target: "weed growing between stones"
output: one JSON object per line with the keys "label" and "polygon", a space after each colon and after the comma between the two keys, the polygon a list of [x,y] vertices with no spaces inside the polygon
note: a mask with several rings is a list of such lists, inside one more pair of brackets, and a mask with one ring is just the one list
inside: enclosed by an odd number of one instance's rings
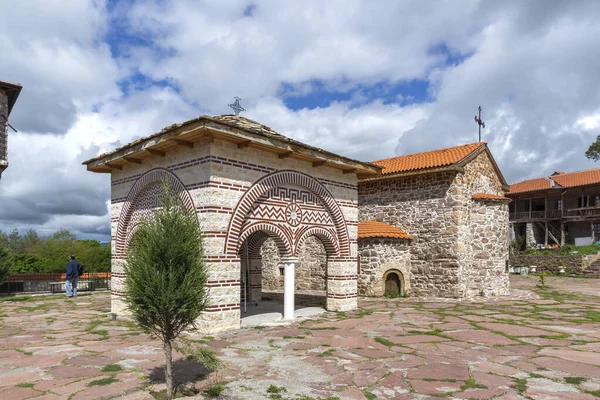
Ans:
{"label": "weed growing between stones", "polygon": [[588,378],[580,377],[565,377],[564,379],[566,383],[578,385],[588,380],[586,379]]}
{"label": "weed growing between stones", "polygon": [[523,394],[527,389],[527,381],[526,379],[518,378],[513,378],[514,382],[515,380],[515,384],[514,386],[517,391],[519,394]]}
{"label": "weed growing between stones", "polygon": [[217,397],[226,389],[226,383],[222,381],[217,381],[219,382],[215,382],[208,386],[203,390],[203,393],[207,396],[212,398]]}
{"label": "weed growing between stones", "polygon": [[364,390],[363,393],[367,400],[376,400],[377,398],[377,396],[371,392]]}
{"label": "weed growing between stones", "polygon": [[90,382],[86,385],[89,387],[96,386],[102,386],[111,384],[118,381],[115,377],[114,374],[112,377],[106,378],[101,379]]}
{"label": "weed growing between stones", "polygon": [[16,385],[15,386],[23,388],[33,388],[34,386],[34,384],[32,383],[19,383]]}
{"label": "weed growing between stones", "polygon": [[116,364],[108,364],[101,369],[102,372],[117,372],[122,370],[122,368],[120,365]]}
{"label": "weed growing between stones", "polygon": [[333,352],[335,352],[335,349],[331,349],[317,355],[317,357],[324,357],[333,356]]}
{"label": "weed growing between stones", "polygon": [[377,337],[374,339],[376,342],[389,347],[394,346],[395,344],[387,339],[382,337]]}
{"label": "weed growing between stones", "polygon": [[460,390],[475,389],[487,389],[487,386],[477,383],[473,377],[473,375],[469,375],[469,379],[465,382],[465,384],[460,387]]}

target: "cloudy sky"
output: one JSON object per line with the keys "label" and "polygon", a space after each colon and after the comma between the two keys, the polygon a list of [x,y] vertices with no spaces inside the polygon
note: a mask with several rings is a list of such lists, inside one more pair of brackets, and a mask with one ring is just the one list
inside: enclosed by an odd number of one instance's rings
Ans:
{"label": "cloudy sky", "polygon": [[9,135],[9,166],[0,183],[0,230],[33,228],[44,234],[66,227],[81,237],[108,240],[110,234],[108,210],[109,176],[87,172],[80,162],[171,124],[202,115],[227,114],[234,95],[241,96],[247,117],[260,121],[287,136],[364,161],[477,141],[476,108],[481,104],[486,125],[483,134],[509,183],[562,171],[600,167],[584,157],[585,150],[600,132],[600,1],[510,1],[444,0],[336,1],[182,1],[146,0],[122,2],[97,0],[1,0],[3,19],[0,29],[0,80],[21,83],[24,88],[9,120],[20,131]]}

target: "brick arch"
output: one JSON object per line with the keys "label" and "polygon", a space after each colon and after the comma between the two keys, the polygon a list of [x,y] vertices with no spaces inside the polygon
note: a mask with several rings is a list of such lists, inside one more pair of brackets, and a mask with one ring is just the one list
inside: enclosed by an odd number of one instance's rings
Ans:
{"label": "brick arch", "polygon": [[335,233],[327,229],[319,227],[307,227],[306,229],[298,234],[294,248],[294,256],[298,256],[302,247],[307,239],[311,236],[317,237],[322,243],[328,256],[334,256],[339,254],[339,250],[338,243],[336,239]]}
{"label": "brick arch", "polygon": [[270,174],[263,177],[253,184],[251,188],[247,190],[238,203],[231,218],[224,250],[225,254],[236,254],[243,224],[252,206],[262,194],[275,187],[288,184],[291,184],[304,187],[308,189],[318,197],[328,212],[335,226],[336,236],[336,240],[339,250],[337,255],[342,256],[349,256],[350,251],[348,230],[341,210],[335,199],[328,189],[317,180],[309,175],[295,171],[289,170],[282,170]]}
{"label": "brick arch", "polygon": [[185,186],[175,174],[164,168],[157,168],[149,171],[144,174],[135,182],[128,195],[120,214],[117,231],[115,254],[118,256],[123,256],[130,239],[133,231],[128,234],[128,230],[133,214],[136,209],[139,200],[144,191],[152,186],[164,181],[168,182],[172,193],[176,195],[180,198],[185,209],[190,211],[195,212],[195,208],[191,197]]}
{"label": "brick arch", "polygon": [[279,250],[281,256],[292,255],[292,245],[291,238],[279,227],[275,225],[263,222],[258,222],[247,226],[241,234],[236,250],[236,255],[240,251],[243,244],[250,237],[258,232],[262,232],[266,237],[263,238],[263,242],[267,237],[273,238]]}

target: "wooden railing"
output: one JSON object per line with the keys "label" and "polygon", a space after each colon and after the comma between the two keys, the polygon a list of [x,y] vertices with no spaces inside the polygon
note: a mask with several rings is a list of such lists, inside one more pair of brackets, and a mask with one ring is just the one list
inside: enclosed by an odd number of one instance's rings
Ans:
{"label": "wooden railing", "polygon": [[561,218],[562,214],[562,210],[550,210],[546,211],[534,211],[528,212],[530,211],[516,212],[510,213],[509,217],[511,221],[521,220],[544,219],[548,218],[549,219],[557,219]]}
{"label": "wooden railing", "polygon": [[582,207],[584,208],[579,208],[571,209],[567,210],[566,218],[590,217],[600,216],[600,207]]}

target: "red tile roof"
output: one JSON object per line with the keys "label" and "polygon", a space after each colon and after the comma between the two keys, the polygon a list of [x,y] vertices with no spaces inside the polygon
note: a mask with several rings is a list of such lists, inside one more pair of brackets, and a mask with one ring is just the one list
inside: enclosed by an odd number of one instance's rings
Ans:
{"label": "red tile roof", "polygon": [[580,171],[569,173],[564,173],[560,175],[552,176],[554,177],[550,178],[563,187],[571,187],[587,185],[593,184],[600,183],[600,169],[593,169],[591,170]]}
{"label": "red tile roof", "polygon": [[358,224],[358,238],[371,238],[382,237],[403,239],[407,239],[412,240],[412,237],[402,230],[393,226],[381,222],[375,221],[366,221]]}
{"label": "red tile roof", "polygon": [[473,199],[480,200],[484,200],[503,201],[508,200],[508,201],[512,200],[510,198],[503,196],[496,195],[484,193],[477,193],[472,196]]}
{"label": "red tile roof", "polygon": [[546,178],[537,178],[535,179],[527,180],[515,183],[510,185],[510,190],[507,194],[512,194],[529,192],[533,191],[544,190],[552,188],[552,184],[550,180]]}
{"label": "red tile roof", "polygon": [[549,189],[554,188],[566,188],[590,185],[596,184],[600,184],[600,169],[592,169],[590,170],[578,171],[569,173],[557,172],[550,176],[551,177],[533,179],[519,182],[510,185],[510,191],[507,193],[508,195]]}
{"label": "red tile roof", "polygon": [[485,141],[448,148],[407,155],[380,160],[371,163],[384,167],[382,174],[388,174],[420,170],[447,166],[458,163],[477,150],[486,145]]}

